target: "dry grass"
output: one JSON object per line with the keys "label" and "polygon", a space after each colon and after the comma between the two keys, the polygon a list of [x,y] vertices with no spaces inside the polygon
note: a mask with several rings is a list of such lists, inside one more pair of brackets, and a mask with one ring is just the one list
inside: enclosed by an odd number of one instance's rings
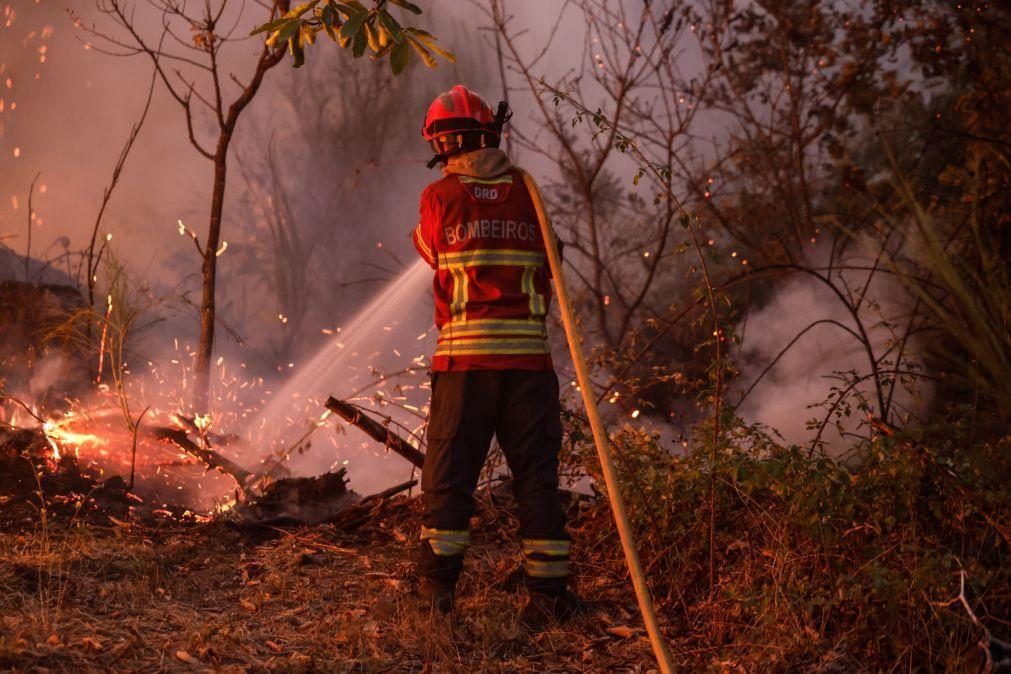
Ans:
{"label": "dry grass", "polygon": [[523,600],[514,523],[509,516],[494,508],[482,507],[456,613],[452,619],[427,611],[415,598],[410,559],[418,528],[418,501],[399,497],[384,505],[376,520],[352,533],[328,527],[272,532],[268,539],[236,531],[219,521],[204,523],[143,519],[115,524],[48,522],[45,530],[0,533],[0,668],[13,671],[191,671],[199,668],[220,671],[647,671],[655,665],[640,631],[621,627],[636,624],[634,598],[624,579],[589,567],[580,577],[580,590],[594,602],[588,616],[536,635],[517,625],[517,612]]}

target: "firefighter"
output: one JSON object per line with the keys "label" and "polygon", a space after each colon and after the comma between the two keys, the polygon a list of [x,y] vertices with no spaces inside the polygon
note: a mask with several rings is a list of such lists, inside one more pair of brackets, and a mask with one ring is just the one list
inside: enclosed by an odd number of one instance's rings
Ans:
{"label": "firefighter", "polygon": [[567,590],[570,542],[558,491],[558,456],[562,436],[558,383],[549,352],[545,321],[551,298],[550,275],[537,215],[521,173],[499,147],[503,126],[510,116],[506,103],[500,103],[497,113],[478,95],[459,84],[433,101],[424,120],[423,135],[437,154],[430,165],[441,164],[444,177],[428,186],[420,198],[420,221],[412,235],[417,251],[434,270],[435,322],[440,331],[432,365],[432,401],[422,482],[424,513],[418,562],[421,595],[440,611],[450,612],[469,541],[469,521],[474,509],[473,493],[494,435],[497,439],[513,476],[513,491],[518,504],[528,599],[520,618],[528,625],[539,626],[549,620],[568,618],[582,606],[576,596]]}

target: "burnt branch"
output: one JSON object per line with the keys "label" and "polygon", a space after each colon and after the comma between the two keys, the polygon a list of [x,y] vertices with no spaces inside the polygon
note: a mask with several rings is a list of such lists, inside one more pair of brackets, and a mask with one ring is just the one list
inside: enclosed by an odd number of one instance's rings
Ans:
{"label": "burnt branch", "polygon": [[202,461],[210,468],[218,470],[233,477],[242,489],[246,491],[247,483],[253,474],[212,449],[201,447],[189,438],[188,433],[183,429],[164,427],[157,427],[146,432],[160,441],[171,443],[188,454]]}
{"label": "burnt branch", "polygon": [[387,427],[374,420],[352,404],[330,397],[325,404],[326,408],[348,422],[363,430],[368,436],[381,443],[419,468],[423,467],[425,455]]}

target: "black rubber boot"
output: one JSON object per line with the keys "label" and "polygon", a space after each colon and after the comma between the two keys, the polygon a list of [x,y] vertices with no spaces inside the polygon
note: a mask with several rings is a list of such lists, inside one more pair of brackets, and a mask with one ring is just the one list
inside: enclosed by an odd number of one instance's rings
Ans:
{"label": "black rubber boot", "polygon": [[451,613],[454,607],[455,587],[441,584],[435,582],[430,579],[422,577],[418,590],[418,596],[432,608],[436,609],[443,614]]}
{"label": "black rubber boot", "polygon": [[520,614],[520,622],[529,629],[540,630],[554,622],[565,622],[585,612],[586,608],[585,604],[579,596],[566,590],[558,594],[552,594],[537,592],[531,592],[527,602]]}

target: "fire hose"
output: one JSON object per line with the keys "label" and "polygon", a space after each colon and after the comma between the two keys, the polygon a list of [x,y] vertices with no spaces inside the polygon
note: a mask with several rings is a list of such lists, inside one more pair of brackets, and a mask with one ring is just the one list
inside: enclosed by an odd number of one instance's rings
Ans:
{"label": "fire hose", "polygon": [[578,329],[562,271],[562,264],[554,234],[538,187],[530,175],[523,170],[523,179],[532,199],[538,218],[565,332],[583,401],[590,424],[608,496],[638,603],[650,642],[661,671],[666,674],[674,670],[660,629],[650,593],[641,564],[619,486],[616,471],[609,447],[609,440],[594,396],[588,367],[582,349]]}

